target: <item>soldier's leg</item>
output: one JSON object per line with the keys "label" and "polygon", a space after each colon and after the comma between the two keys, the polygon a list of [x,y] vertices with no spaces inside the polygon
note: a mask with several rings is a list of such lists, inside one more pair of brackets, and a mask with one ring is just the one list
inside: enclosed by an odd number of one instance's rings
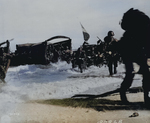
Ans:
{"label": "soldier's leg", "polygon": [[128,103],[127,96],[126,98],[126,94],[127,88],[128,90],[131,85],[133,80],[134,74],[132,73],[133,71],[133,66],[132,62],[127,62],[126,64],[125,62],[126,73],[125,77],[122,83],[121,82],[120,93],[120,97],[123,103]]}
{"label": "soldier's leg", "polygon": [[150,109],[150,73],[147,65],[142,68],[143,70],[143,86],[144,94],[144,98],[145,106]]}
{"label": "soldier's leg", "polygon": [[113,61],[109,60],[108,65],[109,70],[109,74],[112,75],[113,74],[112,69],[112,62]]}
{"label": "soldier's leg", "polygon": [[109,66],[109,74],[112,75],[113,74],[112,69],[112,63],[109,63],[108,68]]}
{"label": "soldier's leg", "polygon": [[78,66],[80,70],[81,74],[83,72],[82,63],[83,65],[82,61],[83,62],[80,58],[78,61]]}
{"label": "soldier's leg", "polygon": [[72,68],[75,68],[75,60],[71,60],[72,66]]}
{"label": "soldier's leg", "polygon": [[117,72],[117,61],[115,59],[114,64],[114,74],[118,73]]}

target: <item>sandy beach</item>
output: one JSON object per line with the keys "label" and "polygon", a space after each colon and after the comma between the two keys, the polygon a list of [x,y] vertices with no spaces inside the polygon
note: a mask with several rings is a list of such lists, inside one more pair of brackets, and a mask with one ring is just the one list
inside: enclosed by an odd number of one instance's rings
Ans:
{"label": "sandy beach", "polygon": [[[69,107],[57,106],[45,104],[34,102],[23,103],[19,104],[16,110],[17,111],[13,113],[6,117],[10,120],[10,123],[150,123],[150,110],[146,110],[143,106],[143,94],[144,93],[140,92],[138,93],[131,93],[127,94],[129,101],[135,104],[131,105],[127,105],[125,106],[129,108],[124,108],[125,105],[121,105],[115,104],[116,105],[104,104],[99,104],[100,107],[107,107],[107,109],[103,108],[103,110],[100,110],[92,108],[84,108],[76,107],[78,108]],[[120,101],[119,94],[117,93],[115,94],[101,98],[102,99],[106,99],[116,101]],[[131,116],[134,112],[136,112],[140,115],[136,117],[131,117]],[[136,105],[135,106],[136,102],[141,104]],[[110,107],[114,107],[113,109]],[[116,107],[120,106],[119,107],[119,108]]]}
{"label": "sandy beach", "polygon": [[[7,79],[8,80],[10,79],[7,84],[2,85],[0,95],[1,99],[0,112],[0,123],[150,123],[150,111],[144,108],[143,99],[143,92],[134,90],[133,94],[130,90],[127,95],[130,102],[133,102],[129,105],[125,105],[121,104],[120,97],[118,91],[110,95],[105,95],[104,97],[98,96],[105,93],[110,92],[119,88],[124,76],[124,66],[119,64],[118,69],[118,74],[111,77],[108,76],[108,70],[105,66],[100,68],[94,67],[94,66],[90,68],[82,74],[67,68],[65,63],[54,64],[54,66],[49,69],[41,69],[42,66],[37,66],[33,65],[29,66],[21,66],[17,67],[19,76],[19,79],[15,73],[16,68],[9,69]],[[80,95],[87,95],[91,98],[89,99],[92,100],[91,95],[96,99],[96,104],[94,100],[88,102],[88,106],[86,107],[78,105],[79,106],[65,105],[65,106],[53,104],[49,104],[41,102],[41,101],[57,99],[62,99],[65,104],[66,104],[65,98],[70,99],[75,95],[79,95],[79,97],[73,97],[76,98],[84,98]],[[137,87],[141,87],[142,85],[141,81],[142,79],[141,75],[136,75],[133,81],[133,84],[131,88]],[[139,113],[137,117],[129,117],[135,112]],[[77,99],[75,103],[79,101]]]}
{"label": "sandy beach", "polygon": [[[118,91],[110,95],[105,95],[104,97],[98,96],[105,93],[110,92],[118,88],[123,79],[124,73],[123,65],[119,65],[118,70],[118,74],[111,77],[108,76],[108,71],[106,67],[103,67],[100,69],[96,67],[92,67],[90,68],[82,74],[71,70],[67,68],[65,63],[61,63],[56,65],[56,67],[49,69],[41,69],[41,66],[34,66],[36,65],[28,66],[21,66],[17,68],[19,72],[19,77],[24,79],[12,78],[16,76],[14,76],[16,68],[11,68],[8,72],[7,79],[11,78],[8,84],[2,85],[0,94],[1,100],[0,111],[0,123],[150,123],[150,111],[145,109],[143,103],[143,92],[140,91],[132,93],[127,94],[129,101],[133,103],[130,105],[125,105],[121,104],[120,97]],[[76,98],[84,98],[80,95],[95,95],[96,103],[90,98],[90,100],[87,107],[82,106],[78,105],[79,106],[65,105],[65,106],[53,104],[48,104],[39,101],[47,100],[58,99],[71,99],[73,95],[78,95],[81,97],[73,97]],[[133,81],[133,84],[131,88],[136,87],[141,87],[141,75],[136,75]],[[130,117],[135,111],[140,115],[136,117]],[[45,79],[40,78],[42,72],[43,74]],[[31,71],[33,77],[29,80],[31,76]],[[63,100],[66,103],[67,102]]]}
{"label": "sandy beach", "polygon": [[[122,1],[116,0],[67,0],[20,0],[0,0],[1,17],[0,22],[1,41],[0,42],[1,66],[5,66],[8,58],[11,62],[5,76],[4,81],[0,81],[0,123],[150,123],[150,110],[145,108],[143,94],[143,90],[133,91],[129,90],[133,88],[140,88],[145,87],[147,76],[148,70],[145,70],[148,64],[150,72],[149,58],[150,60],[150,36],[147,34],[150,33],[150,0],[126,0]],[[123,104],[120,99],[119,90],[122,86],[128,71],[128,61],[129,65],[130,73],[135,74],[132,84],[128,90],[127,95],[130,104]],[[6,55],[9,57],[2,58]],[[130,84],[127,80],[127,85]],[[150,97],[150,91],[148,96]]]}

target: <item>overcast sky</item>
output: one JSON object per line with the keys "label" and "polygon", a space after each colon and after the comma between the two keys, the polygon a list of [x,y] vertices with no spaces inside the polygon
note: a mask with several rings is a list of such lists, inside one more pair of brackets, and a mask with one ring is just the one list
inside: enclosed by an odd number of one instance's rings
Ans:
{"label": "overcast sky", "polygon": [[72,44],[73,48],[77,48],[84,42],[83,37],[82,30],[80,24],[81,23],[90,35],[89,44],[96,44],[97,40],[97,36],[103,40],[109,30],[113,30],[117,39],[118,39],[122,36],[123,32],[119,24],[124,12],[125,12],[132,7],[140,10],[146,13],[150,18],[150,0],[0,0],[0,43],[8,39],[15,38],[11,43],[11,50],[15,50],[15,45],[18,44],[29,43],[40,42],[57,35],[64,35],[70,37],[72,40]]}

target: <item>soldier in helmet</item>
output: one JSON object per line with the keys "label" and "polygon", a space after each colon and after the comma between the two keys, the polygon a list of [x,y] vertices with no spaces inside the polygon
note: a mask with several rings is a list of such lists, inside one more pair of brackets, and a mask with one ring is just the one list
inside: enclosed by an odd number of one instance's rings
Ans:
{"label": "soldier in helmet", "polygon": [[105,51],[107,62],[107,63],[109,70],[109,74],[112,75],[117,73],[117,52],[115,48],[116,42],[117,44],[117,39],[114,38],[113,35],[114,37],[114,32],[113,31],[109,31],[107,35],[104,39],[105,43]]}
{"label": "soldier in helmet", "polygon": [[117,45],[118,50],[120,53],[123,60],[124,65],[125,63],[126,74],[125,72],[125,77],[122,83],[121,82],[120,93],[120,97],[122,102],[128,104],[129,102],[126,95],[126,91],[131,87],[135,73],[133,66],[133,62],[135,62],[140,65],[140,73],[141,73],[143,78],[142,83],[143,81],[142,88],[143,86],[144,95],[145,107],[149,109],[150,109],[150,73],[149,69],[150,51],[150,18],[143,12],[137,9],[134,9],[132,8],[123,14],[122,20],[120,24],[121,28],[125,31],[123,35],[119,41],[118,42],[118,47]]}

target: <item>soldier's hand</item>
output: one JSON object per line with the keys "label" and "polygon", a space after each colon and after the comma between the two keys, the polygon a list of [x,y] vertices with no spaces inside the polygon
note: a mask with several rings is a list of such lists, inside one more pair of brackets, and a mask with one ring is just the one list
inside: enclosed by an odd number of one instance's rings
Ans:
{"label": "soldier's hand", "polygon": [[111,51],[108,52],[110,56],[112,53]]}
{"label": "soldier's hand", "polygon": [[150,68],[150,58],[148,58],[147,60],[147,64]]}

